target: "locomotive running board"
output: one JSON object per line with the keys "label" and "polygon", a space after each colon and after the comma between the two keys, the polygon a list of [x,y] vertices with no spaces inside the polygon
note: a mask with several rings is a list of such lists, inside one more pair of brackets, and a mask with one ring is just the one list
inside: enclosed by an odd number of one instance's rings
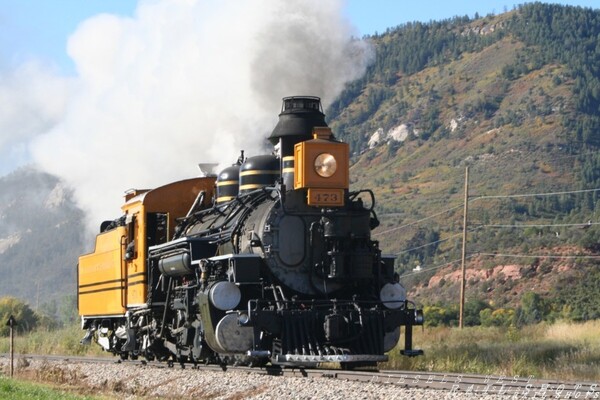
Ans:
{"label": "locomotive running board", "polygon": [[274,364],[300,364],[305,365],[308,363],[313,364],[331,362],[384,362],[388,361],[388,355],[302,355],[284,354],[282,355],[277,355],[271,359]]}

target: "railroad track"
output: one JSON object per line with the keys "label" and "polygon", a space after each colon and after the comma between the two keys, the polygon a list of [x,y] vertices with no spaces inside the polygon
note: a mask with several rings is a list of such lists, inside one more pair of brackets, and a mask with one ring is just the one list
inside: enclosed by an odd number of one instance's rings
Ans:
{"label": "railroad track", "polygon": [[[536,398],[541,399],[600,399],[600,383],[588,382],[574,382],[544,379],[537,379],[533,377],[513,377],[467,374],[388,370],[384,371],[350,371],[334,369],[284,368],[275,367],[253,368],[240,366],[196,365],[186,364],[182,366],[179,364],[138,361],[123,361],[127,365],[146,365],[156,368],[192,368],[201,370],[222,371],[239,371],[267,375],[291,377],[319,378],[346,381],[356,381],[368,383],[399,386],[405,388],[433,389],[450,394],[498,395],[514,399]],[[114,358],[98,357],[85,357],[26,354],[15,356],[19,358],[43,359],[54,361],[81,363],[112,363],[121,362]],[[8,354],[0,354],[0,358],[8,358]]]}
{"label": "railroad track", "polygon": [[295,376],[316,377],[396,385],[409,388],[434,389],[457,393],[490,394],[510,396],[516,399],[521,398],[574,399],[600,399],[600,384],[591,382],[562,382],[555,380],[536,379],[532,377],[525,378],[484,375],[406,371],[345,371],[339,370],[283,369],[280,374],[288,376]]}

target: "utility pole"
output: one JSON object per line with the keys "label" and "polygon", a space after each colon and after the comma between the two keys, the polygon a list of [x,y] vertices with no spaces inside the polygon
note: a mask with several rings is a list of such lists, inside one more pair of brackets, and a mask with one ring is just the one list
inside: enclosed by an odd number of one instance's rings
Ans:
{"label": "utility pole", "polygon": [[460,300],[459,323],[459,328],[462,329],[464,325],[464,310],[465,296],[466,274],[466,268],[465,264],[466,258],[467,225],[468,205],[468,190],[469,174],[469,170],[468,165],[465,170],[464,204],[463,227],[463,234],[461,262],[461,277]]}
{"label": "utility pole", "polygon": [[10,364],[9,373],[11,378],[13,377],[14,369],[14,336],[13,329],[16,324],[16,321],[12,315],[11,314],[6,324],[9,326],[10,338],[10,347],[9,351],[10,357]]}

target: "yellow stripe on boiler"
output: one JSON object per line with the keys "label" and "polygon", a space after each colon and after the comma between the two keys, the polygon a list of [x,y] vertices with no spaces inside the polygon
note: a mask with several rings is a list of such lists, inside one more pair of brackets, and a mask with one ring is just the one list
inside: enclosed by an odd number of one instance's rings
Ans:
{"label": "yellow stripe on boiler", "polygon": [[249,171],[244,171],[240,173],[241,176],[256,175],[276,175],[280,173],[280,171],[278,170],[247,170]]}
{"label": "yellow stripe on boiler", "polygon": [[217,186],[235,185],[239,183],[239,181],[237,180],[228,180],[230,181],[225,181],[217,182]]}

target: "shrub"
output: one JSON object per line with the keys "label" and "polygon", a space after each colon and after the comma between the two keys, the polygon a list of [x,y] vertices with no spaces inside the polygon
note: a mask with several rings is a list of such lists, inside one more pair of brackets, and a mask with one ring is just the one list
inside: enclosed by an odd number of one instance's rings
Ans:
{"label": "shrub", "polygon": [[453,325],[457,325],[458,321],[458,317],[459,311],[456,306],[452,306],[448,308],[446,308],[439,306],[433,305],[431,306],[425,306],[424,308],[425,326],[439,326],[443,325],[448,326]]}
{"label": "shrub", "polygon": [[2,297],[0,300],[0,336],[9,336],[9,327],[6,323],[11,315],[13,316],[17,323],[16,328],[17,332],[28,332],[38,326],[42,320],[45,322],[50,322],[35,313],[27,304],[20,300],[12,297]]}
{"label": "shrub", "polygon": [[511,325],[514,321],[515,311],[511,309],[500,308],[492,311],[489,307],[480,312],[480,317],[481,325],[486,327],[495,326],[502,326],[507,327]]}

